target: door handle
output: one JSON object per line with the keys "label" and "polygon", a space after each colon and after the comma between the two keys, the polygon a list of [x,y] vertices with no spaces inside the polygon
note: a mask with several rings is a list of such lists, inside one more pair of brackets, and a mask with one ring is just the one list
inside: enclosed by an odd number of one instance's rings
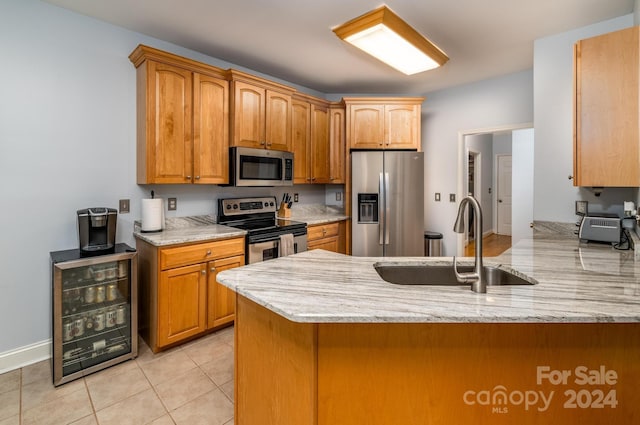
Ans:
{"label": "door handle", "polygon": [[504,202],[500,199],[497,201],[500,203]]}
{"label": "door handle", "polygon": [[384,235],[385,215],[385,211],[383,203],[384,203],[383,199],[384,189],[384,178],[383,173],[379,173],[379,190],[378,194],[379,200],[378,198],[379,218],[378,222],[379,230],[379,244],[384,246]]}
{"label": "door handle", "polygon": [[385,244],[389,244],[390,240],[390,232],[388,220],[390,216],[390,203],[388,198],[389,196],[390,184],[389,173],[385,173],[385,211],[386,209],[385,216]]}

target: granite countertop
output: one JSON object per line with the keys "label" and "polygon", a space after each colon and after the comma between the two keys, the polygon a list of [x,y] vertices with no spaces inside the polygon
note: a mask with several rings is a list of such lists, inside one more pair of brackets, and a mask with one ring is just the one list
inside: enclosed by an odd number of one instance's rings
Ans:
{"label": "granite countertop", "polygon": [[193,217],[185,217],[167,218],[165,221],[165,229],[160,232],[156,232],[146,233],[141,231],[139,222],[134,223],[134,236],[139,239],[156,246],[165,246],[196,242],[212,241],[220,239],[226,239],[236,237],[244,237],[246,231],[222,225],[216,224],[214,216],[195,216]]}
{"label": "granite countertop", "polygon": [[345,215],[343,209],[337,207],[321,205],[302,205],[294,204],[291,210],[291,215],[288,219],[307,223],[307,225],[314,225],[335,222],[349,219],[349,216]]}
{"label": "granite countertop", "polygon": [[[485,265],[497,265],[539,283],[532,285],[510,286],[489,286],[486,294],[473,293],[467,285],[453,287],[396,285],[383,281],[372,267],[375,262],[451,264],[451,257],[378,258],[352,257],[321,250],[314,250],[221,272],[217,280],[244,296],[292,321],[316,323],[346,322],[357,323],[383,322],[420,323],[510,323],[549,323],[640,322],[640,274],[636,269],[633,251],[615,251],[611,247],[580,244],[575,238],[542,235],[519,242],[500,257],[485,258]],[[464,258],[460,262],[473,263],[473,258]]]}

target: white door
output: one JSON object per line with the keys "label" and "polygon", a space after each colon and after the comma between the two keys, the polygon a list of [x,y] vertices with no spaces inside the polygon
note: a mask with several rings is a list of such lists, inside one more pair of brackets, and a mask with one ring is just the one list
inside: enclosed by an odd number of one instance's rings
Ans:
{"label": "white door", "polygon": [[498,155],[497,159],[498,167],[498,175],[497,184],[498,188],[497,201],[497,233],[503,235],[511,235],[512,221],[512,155]]}

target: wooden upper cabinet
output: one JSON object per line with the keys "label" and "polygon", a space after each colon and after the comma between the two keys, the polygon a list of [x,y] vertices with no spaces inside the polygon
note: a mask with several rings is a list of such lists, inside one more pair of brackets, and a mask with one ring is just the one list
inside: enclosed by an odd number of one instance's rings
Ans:
{"label": "wooden upper cabinet", "polygon": [[280,85],[231,69],[232,90],[231,137],[231,145],[247,147],[291,151],[291,110],[293,89],[286,86]]}
{"label": "wooden upper cabinet", "polygon": [[345,98],[347,118],[346,122],[348,146],[352,149],[421,149],[421,128],[420,123],[421,105],[425,98]]}
{"label": "wooden upper cabinet", "polygon": [[295,94],[292,103],[292,115],[291,124],[292,146],[294,154],[294,184],[305,184],[309,183],[322,184],[330,183],[330,175],[329,104],[324,100],[301,94]]}
{"label": "wooden upper cabinet", "polygon": [[292,102],[292,121],[291,119],[292,150],[294,154],[294,184],[303,184],[310,183],[310,175],[309,164],[311,156],[310,149],[310,112],[311,106],[308,102],[295,99]]}
{"label": "wooden upper cabinet", "polygon": [[420,117],[421,105],[412,104],[410,105],[385,105],[385,148],[394,149],[420,149]]}
{"label": "wooden upper cabinet", "polygon": [[267,90],[266,95],[265,120],[265,137],[266,147],[270,149],[286,151],[291,151],[291,135],[290,131],[291,115],[291,95]]}
{"label": "wooden upper cabinet", "polygon": [[330,169],[329,165],[330,157],[329,134],[329,110],[328,106],[322,105],[311,104],[311,145],[312,159],[310,164],[311,172],[311,183],[322,184],[330,183]]}
{"label": "wooden upper cabinet", "polygon": [[233,121],[233,136],[232,145],[257,148],[261,148],[265,147],[265,105],[266,89],[250,85],[243,82],[233,82],[234,89],[233,96],[234,100]]}
{"label": "wooden upper cabinet", "polygon": [[584,186],[635,187],[640,186],[639,79],[639,27],[634,27],[579,41],[574,48],[574,80],[575,84],[574,121],[574,186]]}
{"label": "wooden upper cabinet", "polygon": [[349,117],[348,137],[351,148],[362,149],[383,149],[384,145],[384,105],[364,105],[356,104],[347,106]]}
{"label": "wooden upper cabinet", "polygon": [[330,170],[329,177],[330,183],[337,184],[345,184],[346,145],[345,126],[345,107],[341,104],[331,104],[329,111],[329,129],[330,133],[329,138],[329,145],[330,155],[329,164]]}
{"label": "wooden upper cabinet", "polygon": [[229,173],[228,165],[229,161],[228,151],[229,143],[229,113],[228,82],[208,76],[195,73],[194,78],[194,177],[195,183],[212,184],[228,183]]}
{"label": "wooden upper cabinet", "polygon": [[146,84],[141,88],[147,98],[146,105],[146,116],[138,118],[145,121],[146,134],[139,134],[138,147],[138,183],[184,183],[186,178],[192,174],[192,89],[192,73],[184,69],[148,60],[145,67],[139,68],[138,76],[146,80]]}
{"label": "wooden upper cabinet", "polygon": [[148,47],[140,45],[128,56],[137,69],[137,184],[180,183],[195,183],[218,184],[228,183],[228,157],[229,135],[228,82],[222,70]]}

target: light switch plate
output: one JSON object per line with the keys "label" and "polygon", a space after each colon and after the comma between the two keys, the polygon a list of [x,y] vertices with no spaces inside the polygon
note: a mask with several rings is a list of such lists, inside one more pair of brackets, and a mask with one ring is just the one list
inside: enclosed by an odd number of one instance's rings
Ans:
{"label": "light switch plate", "polygon": [[119,212],[120,214],[129,213],[130,211],[130,200],[128,199],[123,199],[119,200]]}
{"label": "light switch plate", "polygon": [[575,201],[575,214],[578,215],[582,216],[586,216],[588,212],[588,201]]}
{"label": "light switch plate", "polygon": [[168,198],[168,209],[169,211],[173,211],[177,210],[177,198]]}
{"label": "light switch plate", "polygon": [[456,202],[456,195],[452,193],[450,195],[449,193],[449,198],[450,202]]}
{"label": "light switch plate", "polygon": [[299,195],[298,193],[294,193],[294,202],[299,202]]}
{"label": "light switch plate", "polygon": [[441,194],[439,193],[435,193],[435,200],[436,202],[440,202],[441,200]]}

